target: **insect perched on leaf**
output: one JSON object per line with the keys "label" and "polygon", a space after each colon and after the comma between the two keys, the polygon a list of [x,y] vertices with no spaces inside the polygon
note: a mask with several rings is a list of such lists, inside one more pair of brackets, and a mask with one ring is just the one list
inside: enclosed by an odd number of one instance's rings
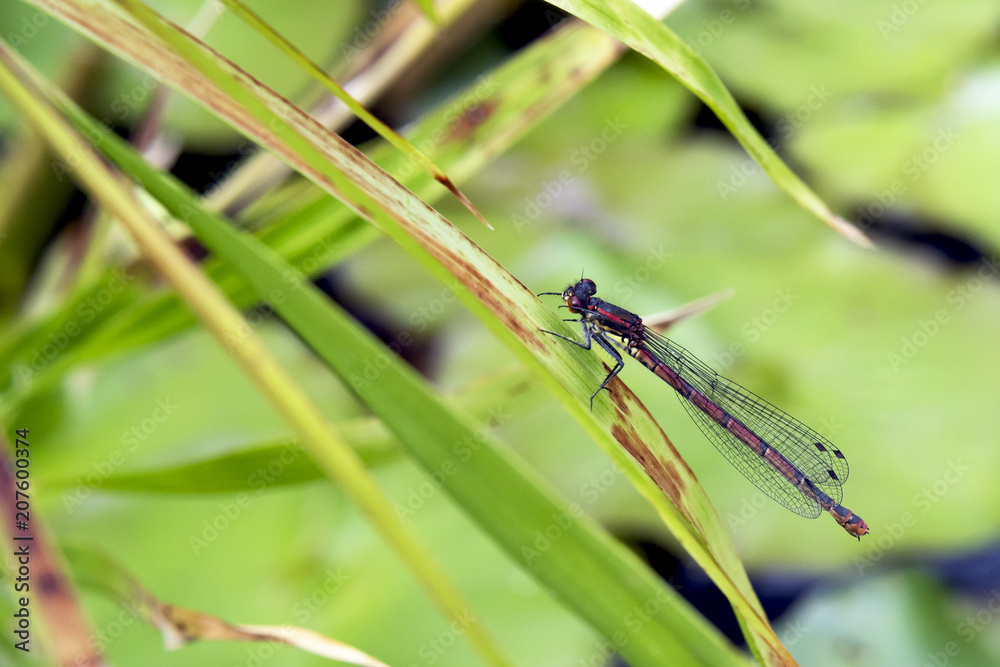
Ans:
{"label": "insect perched on leaf", "polygon": [[858,516],[841,505],[843,483],[847,480],[849,469],[843,454],[820,434],[736,383],[721,376],[682,347],[646,327],[639,316],[595,296],[597,289],[595,282],[584,278],[559,293],[551,292],[538,295],[560,295],[569,311],[577,315],[582,327],[584,343],[546,330],[545,332],[589,350],[594,341],[614,359],[616,365],[591,397],[590,403],[624,367],[622,352],[633,357],[672,387],[678,394],[685,409],[713,445],[746,477],[770,497],[801,516],[814,519],[826,510],[850,534],[858,539],[869,532],[867,524]]}

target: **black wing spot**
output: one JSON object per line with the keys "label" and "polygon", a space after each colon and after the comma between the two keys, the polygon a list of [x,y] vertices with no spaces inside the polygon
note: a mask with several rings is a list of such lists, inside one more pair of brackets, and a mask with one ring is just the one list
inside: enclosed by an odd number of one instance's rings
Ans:
{"label": "black wing spot", "polygon": [[814,443],[814,445],[818,450],[822,452],[826,452],[827,451],[823,444],[816,442],[818,443]]}
{"label": "black wing spot", "polygon": [[832,480],[836,480],[839,481],[839,479],[836,473],[832,470],[828,470],[827,472],[829,476]]}
{"label": "black wing spot", "polygon": [[837,458],[843,459],[845,458],[841,451],[838,449],[834,449],[834,453]]}

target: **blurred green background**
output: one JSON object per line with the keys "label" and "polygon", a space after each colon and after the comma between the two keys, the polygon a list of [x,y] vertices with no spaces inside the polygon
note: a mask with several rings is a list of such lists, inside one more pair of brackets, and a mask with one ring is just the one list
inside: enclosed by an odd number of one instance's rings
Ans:
{"label": "blurred green background", "polygon": [[[732,297],[668,334],[712,366],[822,432],[841,448],[852,466],[843,504],[865,518],[872,533],[857,544],[826,518],[804,521],[763,496],[711,447],[662,382],[634,363],[621,376],[648,406],[699,478],[733,536],[779,635],[802,665],[982,665],[1000,661],[1000,501],[997,409],[1000,398],[1000,296],[996,250],[1000,243],[1000,5],[986,1],[801,3],[722,0],[685,3],[665,21],[709,61],[788,163],[839,213],[869,232],[878,249],[857,248],[817,221],[776,188],[693,96],[644,58],[631,53],[462,187],[497,230],[483,230],[460,205],[445,199],[441,211],[533,291],[560,291],[583,273],[598,283],[599,296],[643,315],[732,287]],[[249,489],[246,496],[117,493],[99,488],[81,499],[73,488],[120,453],[123,473],[194,460],[287,434],[285,426],[205,333],[188,332],[99,364],[82,366],[17,417],[40,447],[32,463],[43,511],[60,539],[95,543],[117,556],[154,594],[241,623],[303,625],[360,647],[393,665],[466,665],[475,658],[350,504],[327,481]],[[683,594],[739,641],[724,601],[686,561],[655,515],[572,419],[535,382],[485,426],[534,465],[562,492],[651,559]],[[325,278],[335,296],[391,339],[407,332],[418,341],[409,358],[446,394],[499,374],[521,372],[513,356],[396,245],[382,239],[337,265]],[[410,518],[519,665],[588,665],[602,641],[500,552],[443,494],[432,494]],[[374,109],[387,120],[405,125],[548,27],[552,9],[540,2],[505,6],[496,21],[440,50],[416,80],[387,94]],[[256,645],[205,643],[163,653],[157,634],[96,594],[84,599],[116,665],[320,664],[320,659],[286,648],[264,657]],[[314,57],[327,60],[379,7],[362,2],[293,2],[263,15]],[[283,327],[270,320],[261,327],[267,341],[334,420],[364,415],[350,393]],[[175,101],[166,125],[183,138],[188,170],[215,171],[230,161],[241,140],[187,101]],[[291,96],[306,84],[224,20],[211,35],[230,57]],[[55,78],[79,39],[50,19],[21,50]],[[90,107],[112,115],[141,75],[109,60],[90,93]],[[429,478],[403,457],[390,457],[375,468],[382,487],[404,506]],[[0,31],[10,42],[34,11],[4,0]],[[0,119],[11,129],[14,117],[0,101]],[[22,660],[4,645],[0,660]],[[56,215],[73,200],[64,189]]]}

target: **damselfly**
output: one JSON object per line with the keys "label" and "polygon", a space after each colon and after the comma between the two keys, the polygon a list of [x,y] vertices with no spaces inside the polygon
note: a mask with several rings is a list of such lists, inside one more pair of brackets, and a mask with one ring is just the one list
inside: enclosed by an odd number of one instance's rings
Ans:
{"label": "damselfly", "polygon": [[842,453],[820,434],[736,383],[721,376],[682,347],[646,327],[639,316],[596,297],[596,284],[590,279],[582,279],[561,293],[541,293],[561,296],[570,312],[580,316],[582,328],[584,343],[549,331],[543,331],[589,350],[594,341],[614,359],[616,365],[591,397],[590,403],[625,366],[620,350],[636,359],[677,391],[684,408],[709,440],[738,470],[766,494],[792,511],[807,518],[817,518],[825,509],[850,534],[858,539],[869,532],[866,522],[839,504],[842,498],[842,485],[848,477],[848,464]]}

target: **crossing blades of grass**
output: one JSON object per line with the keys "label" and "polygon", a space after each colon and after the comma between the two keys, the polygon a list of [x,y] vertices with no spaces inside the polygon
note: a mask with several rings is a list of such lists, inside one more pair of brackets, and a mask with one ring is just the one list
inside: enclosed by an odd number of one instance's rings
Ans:
{"label": "crossing blades of grass", "polygon": [[[555,5],[608,33],[661,66],[708,105],[723,123],[778,186],[783,189],[802,206],[846,238],[865,247],[872,245],[863,232],[835,214],[782,160],[753,127],[716,73],[704,59],[661,22],[632,0],[549,0]],[[646,0],[642,6],[658,5],[662,0]]]}

